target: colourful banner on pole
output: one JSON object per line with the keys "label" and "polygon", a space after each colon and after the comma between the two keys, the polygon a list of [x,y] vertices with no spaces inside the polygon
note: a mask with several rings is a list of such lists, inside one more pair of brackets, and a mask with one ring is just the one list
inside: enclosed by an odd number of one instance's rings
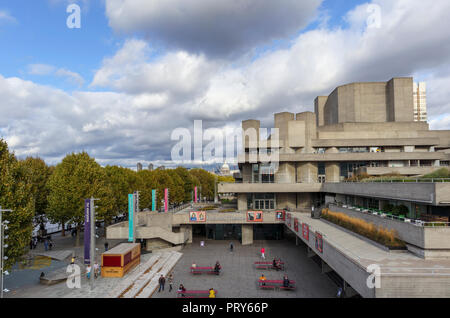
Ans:
{"label": "colourful banner on pole", "polygon": [[198,189],[197,191],[197,187],[195,187],[194,190],[194,203],[197,203],[197,195],[198,197],[197,193]]}
{"label": "colourful banner on pole", "polygon": [[134,221],[134,196],[133,194],[129,194],[128,197],[128,206],[129,224],[129,236],[128,240],[129,242],[133,242],[134,240],[133,225]]}
{"label": "colourful banner on pole", "polygon": [[90,219],[90,204],[91,200],[89,199],[85,199],[85,211],[84,232],[84,263],[85,265],[90,264],[90,232],[91,232],[90,228],[91,224]]}
{"label": "colourful banner on pole", "polygon": [[152,211],[156,211],[156,191],[154,188],[152,191]]}
{"label": "colourful banner on pole", "polygon": [[168,188],[165,188],[164,193],[164,212],[168,212],[168,197],[169,193]]}

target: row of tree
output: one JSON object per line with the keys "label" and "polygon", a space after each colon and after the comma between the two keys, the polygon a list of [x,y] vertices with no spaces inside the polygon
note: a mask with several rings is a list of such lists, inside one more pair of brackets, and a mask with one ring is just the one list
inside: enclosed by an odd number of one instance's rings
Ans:
{"label": "row of tree", "polygon": [[215,182],[233,182],[232,178],[218,177],[202,169],[194,169],[188,170],[182,167],[164,170],[157,169],[153,171],[145,170],[137,172],[130,169],[116,166],[101,166],[85,152],[68,154],[57,166],[49,166],[40,158],[28,158],[24,160],[19,160],[9,151],[7,143],[0,139],[0,206],[15,211],[4,215],[10,222],[7,241],[8,247],[6,251],[8,267],[15,263],[24,252],[30,241],[35,220],[43,221],[48,220],[53,223],[61,224],[64,229],[67,224],[74,224],[79,228],[78,234],[84,221],[84,199],[92,197],[100,199],[96,204],[97,219],[109,224],[116,215],[127,213],[128,201],[127,195],[137,190],[140,190],[140,209],[152,209],[152,190],[157,189],[157,209],[161,208],[161,201],[164,197],[164,189],[169,188],[169,204],[176,205],[191,201],[194,187],[201,189],[201,196],[210,199],[214,197]]}

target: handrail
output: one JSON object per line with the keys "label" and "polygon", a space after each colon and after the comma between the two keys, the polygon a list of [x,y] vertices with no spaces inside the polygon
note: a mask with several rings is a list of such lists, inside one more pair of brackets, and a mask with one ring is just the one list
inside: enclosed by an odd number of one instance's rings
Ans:
{"label": "handrail", "polygon": [[[417,219],[405,217],[403,218],[393,215],[389,215],[381,210],[382,215],[379,215],[378,212],[373,212],[369,210],[371,209],[365,208],[361,209],[360,207],[335,203],[331,204],[341,208],[342,208],[366,214],[370,214],[384,219],[389,219],[398,221],[420,227],[450,227],[450,222],[441,222],[443,221],[430,222],[424,221]],[[404,221],[408,219],[410,221]]]}
{"label": "handrail", "polygon": [[345,183],[441,183],[450,182],[450,178],[397,178],[380,178],[378,179],[365,179],[357,181],[351,180],[345,180],[341,182]]}

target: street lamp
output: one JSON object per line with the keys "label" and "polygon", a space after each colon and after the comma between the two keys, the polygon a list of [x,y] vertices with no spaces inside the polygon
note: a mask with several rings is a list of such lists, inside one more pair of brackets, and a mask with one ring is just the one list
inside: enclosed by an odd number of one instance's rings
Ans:
{"label": "street lamp", "polygon": [[8,236],[5,236],[4,233],[5,230],[9,230],[7,224],[9,224],[9,221],[5,220],[3,222],[3,212],[12,212],[12,210],[2,210],[1,205],[0,207],[0,248],[1,252],[0,253],[1,257],[0,280],[0,298],[3,298],[3,294],[4,292],[8,292],[8,290],[4,288],[4,282],[3,275],[9,275],[9,273],[8,272],[4,270],[4,261],[8,259],[8,257],[4,255],[4,250],[9,246],[6,244],[4,244],[4,239],[8,238]]}

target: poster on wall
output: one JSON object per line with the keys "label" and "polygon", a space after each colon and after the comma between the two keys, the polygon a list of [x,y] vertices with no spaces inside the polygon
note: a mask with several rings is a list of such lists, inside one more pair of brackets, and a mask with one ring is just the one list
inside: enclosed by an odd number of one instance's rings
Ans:
{"label": "poster on wall", "polygon": [[277,221],[283,220],[284,222],[285,218],[285,211],[276,211],[275,216]]}
{"label": "poster on wall", "polygon": [[194,223],[201,222],[206,222],[206,212],[204,211],[194,211],[189,213],[189,221]]}
{"label": "poster on wall", "polygon": [[302,225],[302,235],[305,240],[309,241],[309,225],[304,223]]}
{"label": "poster on wall", "polygon": [[323,239],[322,235],[318,232],[316,232],[315,237],[316,237],[315,240],[315,246],[317,250],[321,253],[323,253]]}
{"label": "poster on wall", "polygon": [[247,221],[250,222],[263,222],[263,212],[261,211],[248,211],[247,214]]}
{"label": "poster on wall", "polygon": [[294,218],[294,229],[297,233],[298,231],[298,219],[296,218]]}
{"label": "poster on wall", "polygon": [[287,223],[290,228],[291,226],[291,213],[287,213],[287,217],[286,215],[287,219]]}

